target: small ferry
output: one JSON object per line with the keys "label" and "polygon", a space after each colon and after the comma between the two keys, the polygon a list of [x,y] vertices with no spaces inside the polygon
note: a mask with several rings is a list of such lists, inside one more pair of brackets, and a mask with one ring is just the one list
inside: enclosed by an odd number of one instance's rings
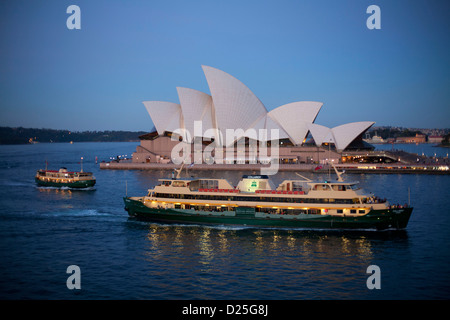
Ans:
{"label": "small ferry", "polygon": [[235,188],[225,179],[206,178],[190,179],[179,178],[180,169],[176,178],[159,179],[160,184],[149,190],[147,195],[140,197],[124,197],[125,209],[131,217],[144,220],[163,223],[246,226],[261,228],[296,228],[319,229],[406,229],[412,210],[409,205],[390,205],[388,201],[366,193],[359,187],[358,182],[345,182],[342,177],[342,173],[335,169],[338,178],[334,181],[313,181],[302,176],[302,180],[285,180],[276,188],[266,175],[245,175]]}
{"label": "small ferry", "polygon": [[58,170],[46,170],[41,169],[37,171],[35,178],[36,183],[40,186],[49,187],[58,187],[81,188],[85,188],[92,187],[96,184],[96,179],[91,172],[83,172],[83,169],[79,172],[73,172],[69,171],[64,166]]}

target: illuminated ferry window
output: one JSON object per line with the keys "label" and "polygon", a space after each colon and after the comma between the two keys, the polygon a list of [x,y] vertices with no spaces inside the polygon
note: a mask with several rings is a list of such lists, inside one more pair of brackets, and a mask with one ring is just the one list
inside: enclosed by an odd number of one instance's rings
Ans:
{"label": "illuminated ferry window", "polygon": [[185,182],[183,181],[173,181],[172,184],[172,186],[177,187],[185,187]]}

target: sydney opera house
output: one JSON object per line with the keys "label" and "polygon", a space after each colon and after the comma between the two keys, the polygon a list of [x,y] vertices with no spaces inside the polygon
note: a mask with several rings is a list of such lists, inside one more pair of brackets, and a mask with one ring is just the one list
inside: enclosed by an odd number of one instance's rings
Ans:
{"label": "sydney opera house", "polygon": [[[323,105],[323,102],[307,101],[300,101],[289,103],[268,111],[264,105],[246,85],[226,72],[207,66],[202,66],[210,90],[210,94],[187,88],[177,87],[179,102],[151,101],[143,101],[155,127],[154,131],[140,137],[141,141],[133,156],[133,163],[172,163],[172,149],[181,143],[188,147],[194,160],[196,152],[202,152],[210,145],[223,149],[223,163],[249,163],[252,159],[249,154],[253,140],[260,146],[279,146],[276,155],[271,153],[260,155],[256,150],[255,162],[266,163],[267,159],[281,163],[317,163],[331,158],[339,160],[343,152],[348,150],[374,148],[362,141],[362,136],[375,122],[366,121],[349,123],[330,128],[315,123],[316,118]],[[244,149],[235,148],[240,142]],[[203,158],[204,163],[210,160]]]}

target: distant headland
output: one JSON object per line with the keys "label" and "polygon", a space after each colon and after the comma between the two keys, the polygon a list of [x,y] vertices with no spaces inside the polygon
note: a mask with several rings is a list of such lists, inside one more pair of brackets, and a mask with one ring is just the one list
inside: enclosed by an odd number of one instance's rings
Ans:
{"label": "distant headland", "polygon": [[384,126],[379,127],[371,127],[366,133],[366,142],[378,144],[379,143],[433,143],[437,146],[442,147],[450,147],[450,128],[442,129],[407,128]]}
{"label": "distant headland", "polygon": [[[51,129],[46,129],[15,127],[0,127],[0,145],[11,144],[21,144],[79,142],[123,142],[140,141],[141,136],[149,133],[146,131],[75,131]],[[450,136],[449,129],[420,129],[389,127],[372,127],[366,134],[367,142],[377,143],[377,141],[373,141],[375,137],[383,138],[385,143],[393,142],[393,138],[398,144],[402,138],[423,136],[423,142],[435,143],[439,146],[444,147],[450,147]]]}
{"label": "distant headland", "polygon": [[0,144],[24,144],[45,143],[96,142],[120,142],[139,141],[139,136],[147,133],[148,132],[116,131],[89,131],[77,132],[66,130],[43,129],[16,127],[0,127]]}

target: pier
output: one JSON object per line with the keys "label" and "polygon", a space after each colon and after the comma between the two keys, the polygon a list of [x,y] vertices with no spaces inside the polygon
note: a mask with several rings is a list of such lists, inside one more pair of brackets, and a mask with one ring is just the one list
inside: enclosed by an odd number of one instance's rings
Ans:
{"label": "pier", "polygon": [[[324,148],[298,147],[282,147],[283,155],[279,155],[278,164],[256,163],[250,163],[244,156],[241,163],[237,161],[219,164],[215,163],[211,164],[203,163],[186,164],[183,168],[193,171],[215,170],[226,171],[240,171],[257,172],[264,168],[282,172],[288,171],[297,172],[327,173],[334,170],[327,164],[331,160],[337,169],[348,173],[387,174],[450,174],[450,162],[448,157],[431,157],[396,149],[388,150],[366,150],[335,152]],[[113,170],[169,170],[178,169],[182,166],[172,163],[169,157],[164,157],[164,161],[155,162],[143,161],[133,153],[133,157],[129,158],[118,156],[110,161],[100,163],[100,169]],[[292,150],[296,152],[297,156],[293,156]]]}
{"label": "pier", "polygon": [[[376,164],[370,163],[358,164],[353,163],[349,164],[335,164],[336,168],[347,173],[394,174],[450,174],[449,165],[444,165],[407,164],[404,163],[388,164]],[[182,166],[171,163],[147,163],[117,162],[104,162],[100,163],[100,169],[119,170],[173,170]],[[246,171],[258,171],[262,168],[269,168],[269,165],[255,164],[195,164],[192,166],[188,165],[186,168],[193,171],[202,170]],[[278,171],[308,172],[323,173],[327,173],[329,169],[328,165],[310,164],[278,164]]]}

